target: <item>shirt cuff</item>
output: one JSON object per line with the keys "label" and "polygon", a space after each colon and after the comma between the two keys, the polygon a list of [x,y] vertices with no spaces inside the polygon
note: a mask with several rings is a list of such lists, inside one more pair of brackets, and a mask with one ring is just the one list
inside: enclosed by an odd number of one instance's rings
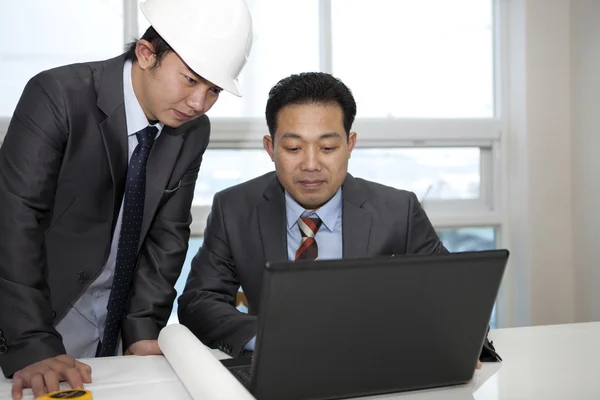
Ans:
{"label": "shirt cuff", "polygon": [[250,351],[254,351],[256,339],[256,336],[254,336],[249,342],[244,345],[244,349]]}

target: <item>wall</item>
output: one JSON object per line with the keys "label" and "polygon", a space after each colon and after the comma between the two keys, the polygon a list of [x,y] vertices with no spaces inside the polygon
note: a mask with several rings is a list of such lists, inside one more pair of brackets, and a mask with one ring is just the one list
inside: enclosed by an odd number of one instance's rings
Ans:
{"label": "wall", "polygon": [[571,112],[572,146],[571,150],[572,166],[573,240],[576,321],[600,320],[600,131],[600,0],[572,0],[570,20],[571,46]]}
{"label": "wall", "polygon": [[506,115],[508,123],[504,138],[505,152],[505,185],[508,231],[504,245],[512,251],[500,313],[500,326],[536,325],[572,322],[575,317],[572,230],[572,207],[571,184],[572,180],[570,123],[570,3],[566,0],[509,0],[501,1],[507,9],[507,38]]}

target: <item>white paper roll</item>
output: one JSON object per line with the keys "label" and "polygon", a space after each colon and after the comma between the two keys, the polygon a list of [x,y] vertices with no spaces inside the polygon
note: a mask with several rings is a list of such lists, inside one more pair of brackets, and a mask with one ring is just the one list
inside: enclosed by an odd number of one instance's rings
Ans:
{"label": "white paper roll", "polygon": [[165,327],[159,334],[158,343],[161,350],[179,378],[194,400],[256,400],[245,387],[213,356],[208,348],[202,344],[188,328],[180,324],[172,324]]}

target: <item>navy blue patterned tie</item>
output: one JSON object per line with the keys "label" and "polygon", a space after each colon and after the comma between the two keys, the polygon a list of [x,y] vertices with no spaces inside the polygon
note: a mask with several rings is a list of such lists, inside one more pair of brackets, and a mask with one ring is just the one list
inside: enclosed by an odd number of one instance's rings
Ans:
{"label": "navy blue patterned tie", "polygon": [[150,151],[158,130],[155,126],[149,126],[136,133],[138,143],[131,157],[127,173],[127,180],[125,190],[123,212],[116,261],[115,273],[107,308],[107,316],[104,334],[98,356],[102,357],[115,355],[125,303],[129,294],[132,278],[136,263],[138,246],[144,210],[146,179],[146,166]]}

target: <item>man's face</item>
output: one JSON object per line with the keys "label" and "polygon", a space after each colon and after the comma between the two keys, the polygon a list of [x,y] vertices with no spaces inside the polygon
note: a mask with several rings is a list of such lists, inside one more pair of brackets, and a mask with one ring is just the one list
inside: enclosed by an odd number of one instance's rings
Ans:
{"label": "man's face", "polygon": [[151,43],[141,39],[137,44],[136,53],[138,60],[137,65],[140,69],[134,70],[133,79],[135,94],[149,120],[157,120],[171,127],[177,127],[206,113],[215,103],[219,96],[221,89],[212,83],[195,74],[182,60],[175,52],[168,52],[162,59],[156,68],[152,68],[155,61]]}
{"label": "man's face", "polygon": [[279,113],[277,119],[277,129],[272,141],[270,134],[264,137],[263,144],[275,164],[277,176],[286,191],[301,205],[307,209],[316,209],[331,199],[343,183],[347,173],[348,161],[356,141],[356,133],[352,132],[348,138],[343,125],[343,112],[338,104],[305,104],[285,106]]}

